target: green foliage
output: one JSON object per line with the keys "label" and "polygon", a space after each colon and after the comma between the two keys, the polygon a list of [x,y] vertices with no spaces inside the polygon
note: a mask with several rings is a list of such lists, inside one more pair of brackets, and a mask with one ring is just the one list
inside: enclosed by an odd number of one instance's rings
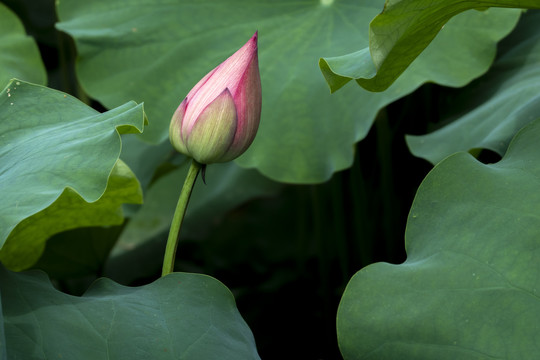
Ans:
{"label": "green foliage", "polygon": [[94,280],[96,274],[103,274],[103,265],[109,257],[111,249],[115,244],[123,226],[116,226],[112,227],[84,227],[62,232],[53,236],[47,241],[45,250],[38,262],[33,267],[43,270],[53,279],[75,279],[88,278],[89,281],[80,283],[76,285],[76,294],[86,291],[88,283]]}
{"label": "green foliage", "polygon": [[[524,8],[539,9],[540,5],[537,0],[496,0],[488,1],[436,0],[387,0],[383,12],[371,21],[369,29],[369,51],[365,49],[335,58],[325,58],[320,60],[320,67],[332,90],[335,91],[354,78],[363,87],[371,91],[383,91],[389,88],[407,68],[430,44],[439,32],[444,33],[443,27],[449,26],[448,21],[456,15],[471,9],[480,9],[484,12],[489,6],[508,8]],[[476,23],[474,27],[462,26],[460,32],[446,38],[452,43],[456,40],[460,43],[466,44],[466,56],[470,56],[483,58],[490,64],[492,57],[478,41],[478,37],[486,37],[494,42],[500,39],[496,35],[496,30],[477,32]],[[459,78],[468,71],[471,64],[466,69],[455,67],[456,61],[451,61],[450,74]],[[443,82],[443,84],[457,86],[465,84],[461,78],[457,83]],[[438,63],[448,64],[447,60],[440,56]],[[443,72],[439,66],[437,73]],[[454,45],[449,48],[457,50]]]}
{"label": "green foliage", "polygon": [[9,359],[47,359],[54,358],[77,359],[170,359],[174,358],[191,359],[259,359],[252,334],[236,309],[232,295],[221,283],[205,275],[175,273],[142,287],[124,287],[104,278],[97,282],[81,297],[74,297],[57,291],[42,272],[14,273],[0,269],[0,291],[2,295],[3,325],[4,334],[0,343]]}
{"label": "green foliage", "polygon": [[[76,191],[69,187],[64,190],[48,207],[26,218],[15,227],[8,237],[4,246],[0,252],[0,259],[5,266],[14,270],[26,269],[35,264],[44,250],[47,239],[53,235],[66,230],[84,227],[118,225],[124,222],[121,207],[123,203],[142,203],[142,196],[139,184],[133,174],[122,161],[118,159],[107,181],[107,187],[100,198],[96,201],[88,202],[84,199]],[[28,200],[28,206],[33,205]]]}
{"label": "green foliage", "polygon": [[[238,171],[238,167],[233,163],[211,165],[206,177],[207,184],[200,182],[196,183],[186,217],[186,226],[182,228],[182,233],[187,236],[196,235],[204,225],[224,213],[231,210],[250,199],[263,196],[275,195],[280,186],[263,177],[255,171]],[[120,237],[114,254],[121,254],[138,246],[155,237],[168,231],[180,192],[182,183],[186,176],[190,161],[161,177],[148,189],[144,206],[132,217],[132,221],[126,226]]]}
{"label": "green foliage", "polygon": [[399,266],[379,262],[363,269],[353,277],[344,294],[338,314],[338,333],[341,349],[345,359],[488,359],[494,358],[523,359],[536,359],[539,337],[537,319],[540,314],[540,302],[538,296],[540,267],[537,260],[538,242],[540,235],[540,196],[537,190],[540,177],[540,142],[540,121],[536,121],[517,134],[503,159],[498,164],[484,165],[466,153],[458,153],[439,163],[426,178],[418,190],[408,219],[406,234],[407,261]]}
{"label": "green foliage", "polygon": [[[253,146],[236,162],[244,167],[255,168],[273,180],[295,183],[318,183],[328,180],[334,172],[350,167],[353,160],[352,144],[365,137],[378,111],[389,103],[409,93],[426,81],[436,81],[443,84],[462,85],[486,71],[493,59],[495,43],[512,29],[519,15],[519,11],[465,14],[460,21],[449,25],[448,33],[419,64],[390,91],[383,94],[375,94],[353,87],[344,88],[338,97],[331,97],[321,78],[316,61],[322,54],[349,53],[357,47],[368,45],[367,24],[381,9],[382,1],[336,1],[326,6],[318,2],[263,1],[251,2],[232,0],[217,4],[213,1],[184,2],[154,1],[151,5],[141,0],[117,1],[103,0],[88,2],[61,0],[58,6],[59,22],[57,27],[74,37],[79,55],[77,71],[81,84],[88,93],[109,108],[131,100],[145,103],[145,110],[153,123],[143,134],[145,140],[155,142],[166,141],[169,122],[175,108],[200,78],[240,47],[255,31],[259,30],[260,65],[264,98],[260,129]],[[453,64],[455,71],[449,72],[445,64]],[[477,28],[471,37],[470,27]]]}
{"label": "green foliage", "polygon": [[540,117],[540,36],[540,30],[537,25],[540,20],[540,12],[533,12],[522,21],[518,27],[502,44],[502,49],[499,57],[488,74],[454,96],[444,100],[450,117],[442,121],[447,125],[427,135],[406,137],[412,153],[435,164],[455,152],[476,149],[488,149],[502,156],[512,138],[523,126]]}
{"label": "green foliage", "polygon": [[4,87],[13,77],[40,84],[45,84],[47,80],[46,72],[40,56],[39,50],[34,40],[25,34],[23,25],[13,12],[0,2],[0,88]]}
{"label": "green foliage", "polygon": [[[538,106],[539,12],[486,7],[538,7],[537,1],[467,1],[383,0],[242,1],[45,0],[6,0],[0,7],[0,80],[10,84],[0,94],[0,303],[0,359],[53,358],[259,359],[288,357],[292,358],[423,359],[534,358],[540,333],[536,327],[539,269],[534,260],[538,246],[538,195],[540,115]],[[185,219],[174,269],[182,271],[159,279],[167,232],[190,159],[175,153],[167,139],[168,122],[182,99],[201,77],[239,48],[258,29],[264,108],[260,130],[252,147],[234,163],[207,166],[205,183],[197,182]],[[11,272],[32,267],[41,271]],[[353,78],[363,86],[346,85]]]}
{"label": "green foliage", "polygon": [[121,147],[118,131],[125,133],[142,130],[145,119],[142,106],[131,102],[106,113],[101,114],[72,97],[57,91],[13,79],[0,94],[0,130],[2,137],[0,155],[3,159],[0,170],[3,193],[3,205],[0,211],[0,258],[6,266],[18,270],[28,268],[37,261],[43,250],[46,239],[55,233],[75,227],[120,224],[123,220],[120,207],[122,203],[138,203],[142,201],[138,182],[129,169],[118,159]]}

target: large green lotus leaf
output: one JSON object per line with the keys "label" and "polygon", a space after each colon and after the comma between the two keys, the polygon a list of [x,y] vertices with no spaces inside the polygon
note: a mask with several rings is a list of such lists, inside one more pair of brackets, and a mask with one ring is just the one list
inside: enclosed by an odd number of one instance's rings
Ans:
{"label": "large green lotus leaf", "polygon": [[259,359],[252,334],[236,308],[233,296],[227,288],[216,280],[204,275],[180,273],[173,273],[150,284],[139,287],[125,287],[106,279],[100,279],[81,297],[71,296],[57,291],[41,271],[14,273],[0,269],[0,289],[6,341],[2,346],[6,351],[9,359],[57,359],[90,360],[105,359],[152,359],[158,360],[177,359],[195,360],[204,359]]}
{"label": "large green lotus leaf", "polygon": [[[0,186],[2,190],[2,204],[0,208],[0,245],[14,249],[18,246],[14,240],[5,243],[11,233],[14,239],[20,239],[25,234],[34,234],[37,230],[32,220],[24,220],[33,216],[45,233],[50,234],[54,228],[71,228],[70,222],[86,223],[84,219],[78,219],[74,213],[91,203],[100,202],[91,206],[95,211],[93,220],[108,223],[117,223],[119,214],[113,219],[106,219],[107,215],[100,213],[105,209],[116,213],[120,201],[139,202],[141,197],[137,181],[129,169],[123,164],[118,162],[121,146],[119,132],[141,132],[144,125],[145,118],[142,106],[131,102],[102,114],[90,108],[73,97],[51,89],[17,80],[13,80],[0,94]],[[109,183],[110,196],[104,196]],[[57,217],[63,219],[61,224],[51,224],[58,221]],[[40,241],[35,238],[35,245],[41,247]],[[55,204],[59,196],[61,201]]]}
{"label": "large green lotus leaf", "polygon": [[[354,78],[363,87],[371,91],[383,91],[390,87],[396,80],[433,40],[439,32],[442,32],[451,18],[467,10],[479,8],[483,10],[490,6],[508,8],[524,8],[539,9],[540,3],[536,0],[494,0],[486,1],[470,0],[466,1],[458,0],[387,0],[383,12],[370,22],[369,35],[369,48],[358,46],[361,50],[345,55],[332,58],[321,58],[320,68],[332,91],[335,91]],[[477,35],[484,39],[489,38],[493,41],[500,39],[498,32],[504,33],[503,28],[494,27],[486,31],[471,24],[471,26],[465,26],[451,38],[445,39],[453,42],[463,42],[464,46],[457,51],[465,50],[467,55],[479,56],[484,59],[492,58],[493,49],[488,50],[487,43],[478,41]],[[467,72],[467,68],[462,68],[452,59],[445,59],[443,55],[439,54],[440,65],[435,63],[441,73],[449,72],[451,83],[457,80],[458,84],[465,79],[460,77],[459,70]]]}
{"label": "large green lotus leaf", "polygon": [[341,351],[346,359],[536,359],[538,355],[540,304],[540,193],[538,189],[540,181],[540,121],[535,121],[517,134],[503,159],[496,164],[484,165],[467,153],[456,153],[438,164],[428,175],[420,186],[410,212],[405,235],[408,258],[402,265],[379,263],[368,266],[357,273],[348,284],[338,311],[338,334]]}
{"label": "large green lotus leaf", "polygon": [[127,166],[119,159],[108,179],[107,187],[102,196],[95,202],[86,202],[76,191],[67,187],[60,196],[49,206],[45,209],[23,220],[13,229],[0,252],[0,261],[8,268],[14,270],[22,270],[30,267],[35,264],[43,252],[47,239],[57,233],[67,230],[82,227],[120,225],[124,220],[122,209],[122,203],[142,203],[142,194],[138,180]]}
{"label": "large green lotus leaf", "polygon": [[[275,195],[281,187],[279,184],[267,179],[254,170],[247,170],[240,168],[234,163],[208,165],[206,172],[206,186],[200,177],[196,183],[182,227],[182,236],[189,236],[199,232],[205,228],[217,217],[245,202],[256,197]],[[189,160],[181,167],[163,176],[153,183],[145,194],[145,201],[140,210],[133,215],[123,231],[113,252],[115,255],[123,253],[137,247],[156,236],[168,231],[183,183],[185,179],[189,165]]]}
{"label": "large green lotus leaf", "polygon": [[407,136],[407,142],[413,154],[426,159],[434,164],[451,154],[460,151],[482,148],[494,151],[502,156],[515,133],[526,124],[540,117],[540,36],[540,11],[531,11],[525,15],[517,28],[503,44],[507,46],[488,74],[466,88],[456,96],[447,100],[451,111],[460,115],[446,120],[453,122],[425,136]]}
{"label": "large green lotus leaf", "polygon": [[35,42],[31,37],[27,36],[23,25],[14,13],[0,2],[0,89],[13,78],[17,78],[40,84],[45,84],[47,80],[46,72],[37,46]]}
{"label": "large green lotus leaf", "polygon": [[[90,95],[110,108],[130,99],[144,101],[151,123],[143,136],[146,141],[161,142],[167,138],[168,124],[176,107],[198,80],[246,42],[255,31],[259,30],[259,54],[263,93],[263,109],[259,132],[252,146],[237,162],[243,167],[256,168],[266,176],[283,182],[312,183],[326,181],[336,171],[350,166],[353,159],[353,144],[366,135],[378,110],[392,101],[412,91],[422,83],[431,79],[424,70],[405,78],[385,94],[373,94],[354,86],[345,87],[339,97],[332,97],[320,75],[317,60],[323,54],[343,54],[368,45],[368,22],[382,10],[383,2],[379,0],[313,1],[300,2],[265,0],[247,2],[239,0],[185,2],[133,0],[123,1],[100,0],[90,1],[60,0],[58,6],[60,22],[57,26],[75,39],[79,55],[77,71],[81,84]],[[450,30],[453,37],[456,33],[478,35],[476,47],[493,49],[495,42],[513,27],[518,16],[516,12],[497,13],[494,19],[490,13],[477,12],[463,15],[467,20]],[[476,60],[465,47],[448,47],[442,42],[438,49],[440,58],[463,59],[482,64],[475,74],[466,73],[469,81],[486,70],[492,59],[489,55]],[[421,64],[434,72],[441,67],[430,67],[431,58]]]}

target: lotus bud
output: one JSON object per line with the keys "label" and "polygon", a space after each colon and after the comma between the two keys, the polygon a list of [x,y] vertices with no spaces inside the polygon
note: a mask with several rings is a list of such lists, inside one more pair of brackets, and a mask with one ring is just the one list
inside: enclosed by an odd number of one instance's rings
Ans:
{"label": "lotus bud", "polygon": [[201,164],[207,164],[231,161],[245,152],[254,139],[259,126],[262,101],[257,49],[257,32],[251,39],[240,49],[200,80],[181,103],[175,112],[170,123],[169,133],[170,141],[176,150],[191,157]]}

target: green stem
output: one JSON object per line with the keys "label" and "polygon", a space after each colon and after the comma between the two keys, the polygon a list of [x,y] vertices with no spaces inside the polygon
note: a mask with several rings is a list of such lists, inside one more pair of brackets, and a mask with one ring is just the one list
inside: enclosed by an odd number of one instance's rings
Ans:
{"label": "green stem", "polygon": [[166,246],[165,254],[163,263],[162,276],[166,275],[173,272],[176,252],[179,238],[178,237],[192,191],[198,174],[203,165],[194,160],[193,160],[190,167],[183,186],[176,208],[173,218]]}

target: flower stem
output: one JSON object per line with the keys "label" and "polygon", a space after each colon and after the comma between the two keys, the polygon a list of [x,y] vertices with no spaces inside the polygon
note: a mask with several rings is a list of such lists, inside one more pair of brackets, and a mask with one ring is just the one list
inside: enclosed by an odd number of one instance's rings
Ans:
{"label": "flower stem", "polygon": [[166,247],[164,259],[163,263],[162,276],[166,275],[173,272],[176,252],[179,238],[178,237],[192,191],[198,174],[203,165],[194,160],[193,159],[180,194],[170,229]]}

